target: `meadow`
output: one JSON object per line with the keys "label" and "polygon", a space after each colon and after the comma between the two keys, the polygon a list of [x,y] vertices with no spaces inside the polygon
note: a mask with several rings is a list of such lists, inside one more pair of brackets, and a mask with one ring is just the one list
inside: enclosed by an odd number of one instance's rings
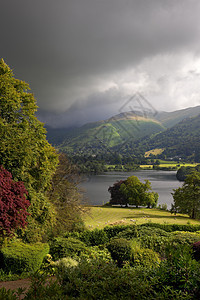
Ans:
{"label": "meadow", "polygon": [[191,219],[186,215],[181,214],[173,215],[168,211],[158,209],[138,208],[113,207],[95,206],[90,206],[88,212],[84,217],[84,220],[86,227],[91,229],[98,228],[103,228],[108,225],[120,225],[138,224],[136,225],[152,222],[152,223],[171,224],[179,224],[184,225],[182,224],[200,225],[200,221]]}

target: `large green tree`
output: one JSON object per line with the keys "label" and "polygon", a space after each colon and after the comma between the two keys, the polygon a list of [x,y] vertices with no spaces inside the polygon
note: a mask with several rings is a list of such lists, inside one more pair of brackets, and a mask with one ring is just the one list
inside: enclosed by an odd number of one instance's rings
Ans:
{"label": "large green tree", "polygon": [[191,218],[195,219],[200,217],[200,173],[194,170],[191,174],[187,175],[187,176],[183,185],[183,186],[175,190],[174,189],[173,198],[174,198],[173,211],[176,212],[188,214]]}
{"label": "large green tree", "polygon": [[0,65],[0,162],[6,169],[12,173],[14,180],[20,180],[24,182],[27,188],[31,187],[37,191],[45,190],[49,184],[52,176],[56,168],[58,160],[57,155],[54,148],[50,145],[46,139],[46,131],[42,123],[36,118],[35,114],[37,110],[36,102],[32,93],[29,93],[29,85],[22,81],[14,78],[12,70],[8,66],[1,58]]}
{"label": "large green tree", "polygon": [[[29,218],[29,229],[31,228],[36,231],[38,227],[38,235],[42,235],[46,227],[52,223],[53,214],[52,207],[45,194],[49,188],[51,183],[51,179],[56,169],[58,161],[58,156],[54,148],[50,145],[46,139],[46,131],[43,124],[36,118],[35,114],[37,110],[37,106],[33,94],[29,92],[29,84],[15,78],[12,71],[2,58],[0,64],[0,163],[6,169],[11,172],[15,181],[23,181],[25,186],[28,191],[31,204],[29,208],[30,217]],[[33,235],[30,232],[30,237]]]}
{"label": "large green tree", "polygon": [[122,180],[117,182],[111,187],[107,190],[111,193],[111,197],[110,204],[115,204],[126,205],[127,207],[127,204],[131,205],[135,205],[136,207],[140,206],[155,207],[157,203],[158,199],[158,194],[152,191],[151,190],[151,185],[149,181],[147,180],[143,183],[135,176],[131,176],[126,179],[127,180]]}
{"label": "large green tree", "polygon": [[135,205],[136,207],[140,206],[144,206],[146,205],[149,207],[154,207],[157,203],[158,198],[158,194],[154,192],[150,192],[151,188],[151,185],[149,181],[145,179],[145,183],[143,183],[135,176],[131,176],[126,179],[124,183],[122,183],[120,187],[120,191],[125,195],[128,200],[129,205]]}

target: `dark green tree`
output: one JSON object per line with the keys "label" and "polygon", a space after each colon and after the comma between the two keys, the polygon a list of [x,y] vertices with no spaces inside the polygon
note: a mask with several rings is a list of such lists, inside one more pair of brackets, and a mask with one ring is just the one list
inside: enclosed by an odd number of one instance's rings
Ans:
{"label": "dark green tree", "polygon": [[120,189],[121,184],[125,182],[126,181],[121,180],[119,181],[118,181],[108,188],[109,193],[110,191],[111,197],[110,202],[108,202],[112,205],[126,205],[126,207],[128,203],[128,199]]}
{"label": "dark green tree", "polygon": [[188,214],[191,218],[195,219],[200,217],[200,173],[194,170],[191,174],[187,175],[187,176],[183,185],[183,186],[175,190],[174,191],[173,195],[174,201],[173,208],[175,212]]}

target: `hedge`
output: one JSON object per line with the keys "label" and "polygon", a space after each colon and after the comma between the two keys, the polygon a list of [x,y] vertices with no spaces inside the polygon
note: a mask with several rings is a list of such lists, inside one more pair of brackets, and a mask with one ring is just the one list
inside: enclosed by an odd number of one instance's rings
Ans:
{"label": "hedge", "polygon": [[55,261],[61,258],[68,257],[75,257],[80,256],[81,253],[86,251],[87,248],[85,244],[81,241],[74,238],[70,238],[57,237],[59,238],[55,238],[50,245],[50,253]]}
{"label": "hedge", "polygon": [[10,272],[10,271],[15,274],[20,274],[24,272],[33,272],[37,271],[40,267],[42,263],[44,258],[49,252],[49,245],[46,243],[44,243],[26,244],[20,241],[13,241],[8,244],[2,248],[1,247],[0,256],[1,265],[6,272]]}

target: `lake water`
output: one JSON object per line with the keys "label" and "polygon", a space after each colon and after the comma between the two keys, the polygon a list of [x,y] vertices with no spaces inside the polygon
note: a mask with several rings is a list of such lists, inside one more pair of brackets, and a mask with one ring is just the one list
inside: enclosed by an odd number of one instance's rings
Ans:
{"label": "lake water", "polygon": [[110,201],[110,194],[108,191],[109,186],[111,186],[118,180],[123,180],[132,175],[137,176],[143,183],[145,179],[151,181],[152,190],[159,194],[158,204],[162,204],[166,203],[169,209],[171,207],[171,203],[173,203],[173,198],[171,194],[174,191],[172,190],[182,186],[182,183],[176,179],[176,171],[147,170],[139,170],[131,172],[109,172],[99,175],[93,175],[86,177],[84,182],[80,183],[84,191],[85,189],[84,194],[87,199],[88,204],[95,205],[102,205]]}

